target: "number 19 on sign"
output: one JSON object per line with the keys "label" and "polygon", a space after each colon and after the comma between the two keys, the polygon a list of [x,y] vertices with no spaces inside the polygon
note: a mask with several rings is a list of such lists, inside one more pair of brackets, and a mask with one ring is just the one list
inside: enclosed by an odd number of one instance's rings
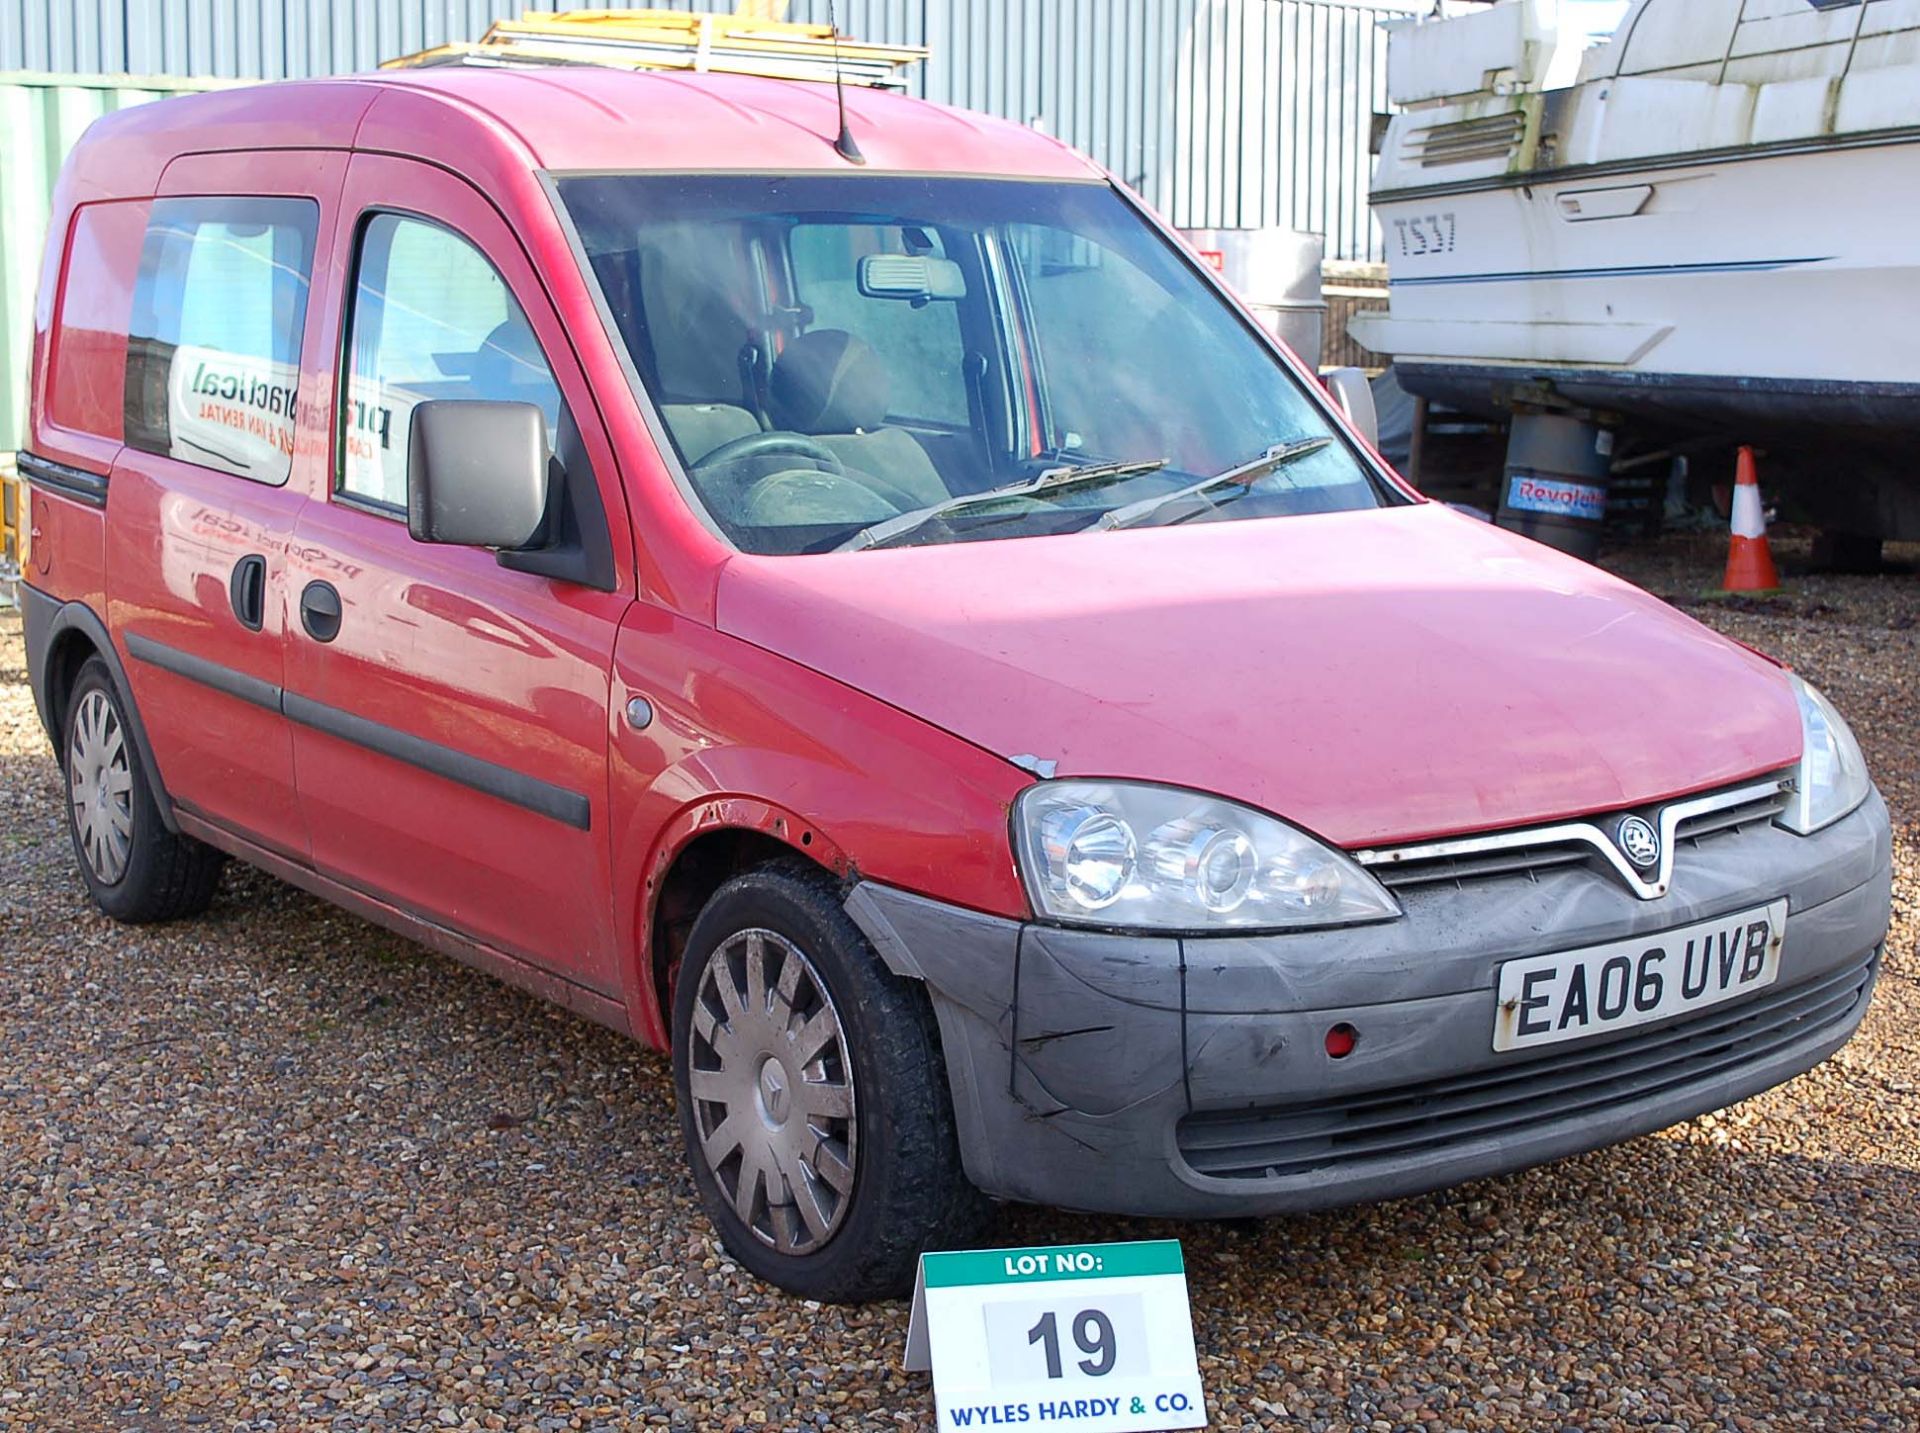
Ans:
{"label": "number 19 on sign", "polygon": [[[1116,1363],[1114,1328],[1110,1316],[1098,1309],[1085,1309],[1076,1314],[1073,1321],[1073,1337],[1081,1352],[1094,1356],[1079,1362],[1081,1373],[1096,1377],[1111,1373]],[[1057,1312],[1049,1308],[1028,1332],[1028,1344],[1040,1343],[1044,1346],[1049,1379],[1063,1378],[1059,1341]]]}
{"label": "number 19 on sign", "polygon": [[1176,1241],[1040,1250],[999,1250],[925,1256],[910,1329],[907,1367],[932,1369],[941,1429],[1072,1428],[1087,1433],[1183,1429],[1206,1426],[1204,1400],[1198,1376],[1181,1252]]}

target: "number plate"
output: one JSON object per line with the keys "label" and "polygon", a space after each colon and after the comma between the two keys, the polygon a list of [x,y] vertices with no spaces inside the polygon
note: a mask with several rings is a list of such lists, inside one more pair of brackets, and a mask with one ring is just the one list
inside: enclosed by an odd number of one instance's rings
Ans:
{"label": "number plate", "polygon": [[1500,967],[1493,1045],[1498,1052],[1532,1048],[1645,1024],[1747,995],[1777,981],[1788,903],[1783,898],[1764,906],[1667,931],[1582,949],[1508,961]]}

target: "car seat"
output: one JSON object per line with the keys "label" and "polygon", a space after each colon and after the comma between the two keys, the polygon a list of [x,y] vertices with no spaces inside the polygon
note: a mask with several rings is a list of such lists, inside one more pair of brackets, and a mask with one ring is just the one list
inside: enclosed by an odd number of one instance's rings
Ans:
{"label": "car seat", "polygon": [[797,335],[787,343],[772,371],[769,386],[770,415],[774,428],[810,435],[840,458],[849,473],[904,510],[947,500],[952,494],[924,447],[907,429],[885,424],[892,384],[885,362],[870,345],[843,330],[819,329]]}

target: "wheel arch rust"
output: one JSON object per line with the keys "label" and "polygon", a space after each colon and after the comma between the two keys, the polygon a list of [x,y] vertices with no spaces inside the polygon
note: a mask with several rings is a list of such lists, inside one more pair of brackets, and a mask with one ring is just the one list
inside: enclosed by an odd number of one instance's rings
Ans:
{"label": "wheel arch rust", "polygon": [[670,1048],[672,984],[687,930],[712,891],[732,875],[786,854],[805,859],[847,885],[859,880],[859,872],[849,854],[817,824],[772,801],[749,795],[730,794],[707,797],[684,806],[661,830],[647,858],[636,902],[630,990],[631,1022],[635,1032],[660,1049]]}

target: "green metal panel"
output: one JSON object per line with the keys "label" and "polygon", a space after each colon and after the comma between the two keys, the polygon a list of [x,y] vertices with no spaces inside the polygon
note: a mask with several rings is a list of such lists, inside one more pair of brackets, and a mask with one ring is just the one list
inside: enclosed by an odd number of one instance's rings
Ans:
{"label": "green metal panel", "polygon": [[23,442],[35,297],[53,188],[65,156],[89,124],[103,114],[174,95],[220,87],[229,82],[162,77],[94,76],[12,72],[0,74],[0,209],[0,453],[11,453]]}

